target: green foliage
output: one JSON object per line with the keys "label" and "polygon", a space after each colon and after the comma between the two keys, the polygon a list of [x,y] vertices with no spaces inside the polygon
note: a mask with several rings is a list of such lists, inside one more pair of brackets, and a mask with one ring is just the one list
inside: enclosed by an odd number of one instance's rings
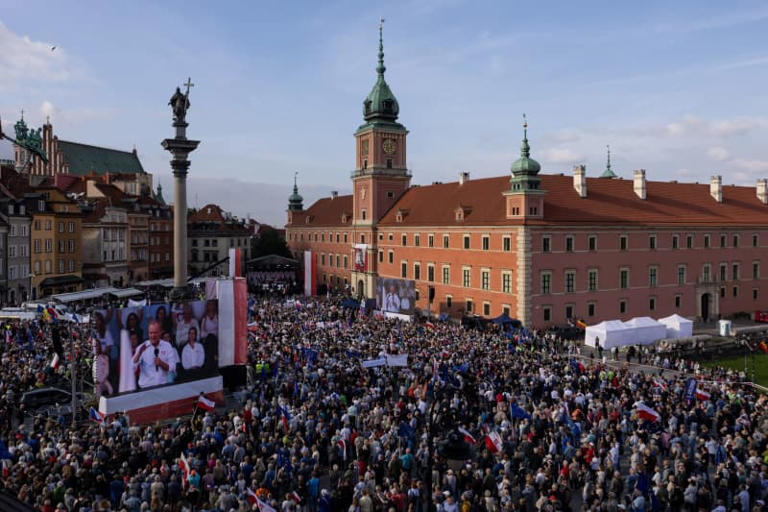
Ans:
{"label": "green foliage", "polygon": [[285,257],[291,258],[292,256],[285,240],[276,229],[267,226],[263,226],[260,231],[260,235],[258,240],[255,245],[252,258],[256,258],[274,254]]}

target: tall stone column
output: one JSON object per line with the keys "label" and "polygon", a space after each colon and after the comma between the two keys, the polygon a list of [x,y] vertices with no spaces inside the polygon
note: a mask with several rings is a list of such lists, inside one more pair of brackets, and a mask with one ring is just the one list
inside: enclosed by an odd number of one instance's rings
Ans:
{"label": "tall stone column", "polygon": [[174,288],[170,297],[175,300],[183,299],[189,295],[187,285],[187,259],[188,255],[187,240],[187,213],[186,180],[190,163],[187,156],[197,148],[200,141],[190,140],[186,138],[186,129],[189,125],[185,120],[186,112],[190,105],[188,98],[190,87],[194,85],[188,80],[186,84],[186,93],[182,94],[178,86],[169,103],[172,107],[174,118],[175,137],[171,139],[165,139],[162,143],[163,148],[172,153],[171,166],[174,178]]}

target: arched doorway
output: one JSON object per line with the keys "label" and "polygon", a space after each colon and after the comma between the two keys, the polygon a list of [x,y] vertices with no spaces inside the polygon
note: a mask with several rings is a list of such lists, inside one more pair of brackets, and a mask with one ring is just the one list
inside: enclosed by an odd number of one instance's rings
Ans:
{"label": "arched doorway", "polygon": [[359,280],[357,284],[357,294],[359,298],[361,298],[365,296],[364,282],[363,280]]}
{"label": "arched doorway", "polygon": [[710,311],[711,295],[708,293],[704,293],[701,297],[701,315],[702,321],[709,321]]}

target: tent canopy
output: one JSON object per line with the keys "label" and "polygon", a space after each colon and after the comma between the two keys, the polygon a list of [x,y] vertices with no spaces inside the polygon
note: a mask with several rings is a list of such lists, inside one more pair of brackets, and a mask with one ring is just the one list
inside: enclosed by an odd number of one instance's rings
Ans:
{"label": "tent canopy", "polygon": [[634,338],[634,342],[631,344],[650,344],[658,340],[666,337],[666,326],[649,317],[636,317],[624,323],[629,327],[633,329],[632,337]]}
{"label": "tent canopy", "polygon": [[690,320],[677,314],[674,314],[667,317],[659,319],[659,323],[663,324],[666,328],[666,338],[687,338],[693,336],[693,322]]}
{"label": "tent canopy", "polygon": [[522,324],[519,320],[512,318],[504,311],[502,314],[491,320],[495,324],[504,326],[509,325],[515,328],[518,328],[522,326]]}
{"label": "tent canopy", "polygon": [[631,343],[628,341],[630,329],[622,322],[618,320],[605,321],[593,326],[587,326],[585,334],[585,345],[595,347],[598,339],[602,347],[609,350],[615,346],[621,346]]}

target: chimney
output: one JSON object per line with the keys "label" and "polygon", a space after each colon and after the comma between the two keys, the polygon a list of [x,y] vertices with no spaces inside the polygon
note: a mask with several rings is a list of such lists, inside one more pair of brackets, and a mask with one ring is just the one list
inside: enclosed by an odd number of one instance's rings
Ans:
{"label": "chimney", "polygon": [[587,196],[586,169],[584,165],[576,165],[573,169],[573,185],[580,198],[586,198]]}
{"label": "chimney", "polygon": [[760,201],[764,204],[768,204],[768,179],[762,178],[757,180],[757,196]]}
{"label": "chimney", "polygon": [[332,191],[331,192],[331,198],[332,200],[337,198],[338,196],[338,191],[334,191],[336,190]]}
{"label": "chimney", "polygon": [[635,193],[640,199],[645,200],[646,198],[646,181],[645,172],[644,168],[639,170],[635,170],[633,174],[633,188]]}
{"label": "chimney", "polygon": [[722,177],[719,175],[715,175],[710,178],[710,194],[718,203],[722,203],[723,198],[722,195]]}
{"label": "chimney", "polygon": [[459,180],[458,182],[460,186],[464,184],[470,180],[470,173],[468,172],[460,172],[459,175]]}

